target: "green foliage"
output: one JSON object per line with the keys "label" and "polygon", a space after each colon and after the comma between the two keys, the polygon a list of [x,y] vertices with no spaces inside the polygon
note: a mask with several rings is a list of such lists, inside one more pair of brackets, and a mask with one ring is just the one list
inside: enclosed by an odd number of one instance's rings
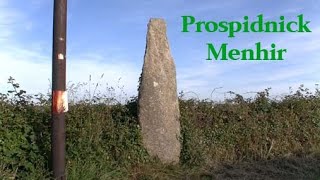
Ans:
{"label": "green foliage", "polygon": [[[39,132],[46,129],[41,129],[42,125],[42,121],[48,117],[43,111],[38,111],[36,107],[30,101],[30,96],[26,95],[24,91],[19,89],[19,84],[15,83],[14,79],[11,76],[8,83],[12,85],[13,89],[9,90],[7,94],[1,94],[0,111],[0,161],[2,166],[5,166],[5,169],[14,172],[14,177],[20,178],[28,175],[31,178],[40,179],[47,176],[48,174],[46,170],[47,164],[47,156],[43,156],[43,154],[45,143],[39,144],[41,140],[39,142]],[[41,126],[34,126],[38,124]]]}
{"label": "green foliage", "polygon": [[320,95],[314,95],[307,89],[301,86],[295,93],[284,97],[280,100],[272,99],[269,96],[269,89],[258,93],[254,99],[245,99],[240,94],[235,94],[235,98],[227,100],[225,103],[218,103],[210,101],[186,100],[180,101],[180,107],[182,118],[182,133],[183,137],[182,162],[192,165],[208,165],[217,164],[225,162],[234,162],[246,160],[258,160],[269,159],[284,156],[289,154],[319,152],[320,148],[320,129],[319,124],[320,116],[319,112],[320,106]]}
{"label": "green foliage", "polygon": [[[166,166],[149,157],[142,145],[139,124],[137,118],[137,97],[133,97],[125,103],[116,102],[114,88],[108,88],[109,95],[95,91],[89,91],[81,98],[77,92],[82,87],[86,87],[87,84],[81,84],[76,86],[72,84],[69,90],[72,98],[66,118],[67,128],[67,169],[68,179],[182,179],[189,174],[197,174],[201,171],[205,171],[206,167],[215,167],[222,164],[246,161],[275,159],[293,154],[303,154],[318,153],[320,149],[320,94],[317,88],[314,94],[302,86],[295,92],[283,97],[279,100],[270,98],[269,94],[270,88],[258,93],[254,99],[246,99],[240,95],[233,93],[235,97],[222,103],[205,100],[184,99],[182,93],[179,100],[181,116],[181,139],[182,147],[179,166]],[[50,175],[49,163],[50,151],[50,108],[51,94],[28,95],[25,91],[21,90],[18,83],[11,77],[8,82],[13,86],[6,94],[0,94],[0,179],[49,179]],[[212,176],[209,174],[200,176],[206,178]]]}

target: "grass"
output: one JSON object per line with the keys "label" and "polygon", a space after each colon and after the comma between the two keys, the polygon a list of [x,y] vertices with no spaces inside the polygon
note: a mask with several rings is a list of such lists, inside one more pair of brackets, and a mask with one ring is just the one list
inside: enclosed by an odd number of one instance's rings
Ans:
{"label": "grass", "polygon": [[[269,97],[269,89],[258,93],[255,98],[247,99],[238,94],[234,94],[234,98],[226,100],[222,103],[206,100],[185,99],[182,92],[179,99],[181,115],[181,136],[182,150],[179,165],[163,165],[156,159],[149,157],[141,142],[140,128],[137,118],[137,97],[129,99],[124,103],[117,102],[115,97],[114,88],[109,88],[107,92],[101,93],[95,88],[81,95],[79,88],[87,88],[84,84],[72,85],[69,89],[72,98],[66,119],[67,127],[67,173],[68,179],[135,179],[139,180],[150,179],[285,179],[319,179],[320,175],[319,168],[320,160],[319,156],[320,146],[320,94],[318,89],[312,93],[302,86],[296,91],[277,100]],[[6,93],[0,94],[0,179],[50,179],[50,121],[50,95],[29,95],[21,89],[14,79],[10,77],[9,82],[12,86],[11,90]]]}

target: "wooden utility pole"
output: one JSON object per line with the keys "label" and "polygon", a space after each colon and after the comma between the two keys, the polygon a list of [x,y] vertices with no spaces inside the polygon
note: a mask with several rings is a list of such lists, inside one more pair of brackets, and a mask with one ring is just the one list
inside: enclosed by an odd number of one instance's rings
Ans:
{"label": "wooden utility pole", "polygon": [[65,141],[66,137],[65,132],[65,112],[67,112],[67,105],[66,82],[66,40],[67,18],[67,0],[54,0],[53,30],[53,42],[52,65],[52,108],[51,115],[52,113],[51,130],[51,141],[52,169],[54,178],[58,180],[62,180],[66,179],[65,170],[65,151]]}

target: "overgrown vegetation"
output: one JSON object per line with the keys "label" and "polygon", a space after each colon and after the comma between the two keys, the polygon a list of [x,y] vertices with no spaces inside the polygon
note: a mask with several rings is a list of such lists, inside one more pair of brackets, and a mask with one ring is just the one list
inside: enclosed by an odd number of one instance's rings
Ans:
{"label": "overgrown vegetation", "polygon": [[[246,176],[245,172],[251,169],[250,173],[265,174],[264,170],[272,174],[271,166],[276,167],[274,175],[279,177],[310,178],[320,177],[320,159],[318,155],[320,148],[320,93],[319,88],[313,93],[301,86],[297,91],[278,100],[269,97],[269,89],[259,93],[252,99],[247,99],[238,94],[234,94],[234,98],[225,100],[222,104],[208,100],[185,99],[182,92],[180,99],[180,104],[182,133],[181,140],[182,144],[181,163],[175,166],[163,165],[155,159],[150,158],[142,146],[139,125],[137,120],[136,97],[129,100],[124,104],[115,101],[114,95],[108,95],[97,92],[87,94],[82,98],[78,98],[77,91],[81,85],[72,85],[69,90],[72,96],[71,102],[66,120],[67,126],[67,169],[68,179],[185,179],[242,178]],[[50,94],[27,95],[19,86],[12,77],[8,81],[12,86],[12,90],[0,95],[0,178],[5,179],[50,179],[50,115]],[[261,164],[265,164],[265,170]]]}

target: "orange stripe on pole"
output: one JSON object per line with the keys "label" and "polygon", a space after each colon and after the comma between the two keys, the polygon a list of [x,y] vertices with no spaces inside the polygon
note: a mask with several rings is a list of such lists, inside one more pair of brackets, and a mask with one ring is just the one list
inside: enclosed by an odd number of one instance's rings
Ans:
{"label": "orange stripe on pole", "polygon": [[52,104],[52,112],[55,113],[60,113],[67,112],[68,110],[68,106],[67,93],[66,91],[62,91],[56,90],[57,91],[53,91]]}

